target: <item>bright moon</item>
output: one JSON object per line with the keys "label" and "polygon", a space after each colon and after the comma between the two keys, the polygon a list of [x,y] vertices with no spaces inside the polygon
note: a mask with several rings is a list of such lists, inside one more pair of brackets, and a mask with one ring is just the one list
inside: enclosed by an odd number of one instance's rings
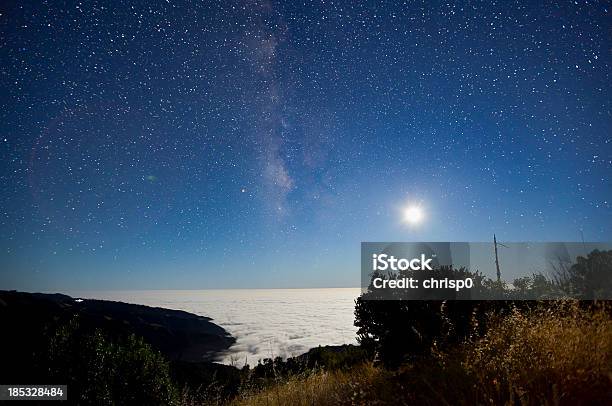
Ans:
{"label": "bright moon", "polygon": [[411,225],[418,225],[423,221],[424,217],[424,212],[421,207],[414,205],[406,207],[403,211],[403,221]]}

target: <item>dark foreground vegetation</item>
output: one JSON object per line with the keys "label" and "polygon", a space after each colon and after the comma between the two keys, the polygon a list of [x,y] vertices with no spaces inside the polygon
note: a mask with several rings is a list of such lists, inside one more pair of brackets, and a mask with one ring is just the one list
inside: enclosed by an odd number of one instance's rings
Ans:
{"label": "dark foreground vegetation", "polygon": [[612,323],[608,308],[598,306],[586,309],[574,302],[535,304],[530,308],[515,309],[502,316],[491,313],[488,319],[490,327],[484,335],[476,334],[459,343],[439,348],[435,346],[425,355],[413,358],[396,367],[389,367],[373,362],[360,362],[351,367],[337,369],[325,368],[308,374],[294,375],[267,389],[235,399],[231,404],[238,405],[588,405],[612,404]]}
{"label": "dark foreground vegetation", "polygon": [[[0,311],[5,328],[2,335],[3,365],[0,380],[7,383],[38,382],[68,384],[69,404],[90,404],[196,405],[205,404],[240,405],[373,405],[420,404],[498,405],[575,405],[612,404],[612,306],[608,300],[588,301],[562,297],[564,292],[571,291],[575,295],[589,289],[605,293],[612,269],[612,252],[593,252],[586,258],[578,258],[576,265],[550,279],[539,277],[514,282],[508,298],[520,294],[532,300],[476,301],[389,301],[369,300],[367,292],[356,300],[355,318],[360,346],[320,347],[294,359],[266,359],[254,367],[226,366],[210,362],[214,355],[206,336],[190,322],[152,323],[145,309],[139,309],[136,316],[97,317],[96,304],[87,311],[56,311],[57,300],[45,304],[55,310],[43,312],[29,324],[17,316],[33,296],[14,292],[1,292]],[[174,348],[155,339],[144,325],[159,324],[157,329],[174,328],[163,340],[173,340]],[[216,327],[206,326],[214,342],[231,343],[231,339]],[[551,292],[555,292],[555,300],[537,300]],[[492,282],[490,289],[509,289]],[[175,315],[182,318],[198,317],[184,313]],[[192,357],[197,353],[209,361]],[[191,330],[198,338],[188,338]]]}

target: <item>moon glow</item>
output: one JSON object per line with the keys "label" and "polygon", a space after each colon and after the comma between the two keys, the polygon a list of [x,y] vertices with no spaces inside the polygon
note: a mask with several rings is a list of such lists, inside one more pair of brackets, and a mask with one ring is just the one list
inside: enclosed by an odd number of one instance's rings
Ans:
{"label": "moon glow", "polygon": [[419,225],[424,221],[425,217],[425,213],[422,207],[418,205],[412,204],[407,206],[403,209],[402,216],[402,221],[407,224],[413,226]]}

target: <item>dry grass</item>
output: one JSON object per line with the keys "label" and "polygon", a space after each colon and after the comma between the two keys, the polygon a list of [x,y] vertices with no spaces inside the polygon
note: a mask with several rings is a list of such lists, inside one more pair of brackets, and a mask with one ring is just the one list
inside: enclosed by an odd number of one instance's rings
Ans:
{"label": "dry grass", "polygon": [[575,302],[564,302],[553,308],[539,308],[526,314],[516,311],[508,317],[497,320],[497,326],[466,350],[462,365],[488,400],[494,403],[514,401],[523,404],[565,404],[588,403],[606,398],[612,401],[612,321],[608,313],[602,308],[595,312],[582,311]]}
{"label": "dry grass", "polygon": [[378,403],[376,398],[389,396],[389,393],[373,392],[371,387],[383,387],[383,381],[389,376],[387,372],[370,364],[363,364],[354,367],[349,370],[325,371],[320,371],[304,377],[294,376],[281,383],[270,388],[254,394],[247,394],[231,403],[233,405],[273,406],[290,405],[300,406],[323,405],[374,405]]}

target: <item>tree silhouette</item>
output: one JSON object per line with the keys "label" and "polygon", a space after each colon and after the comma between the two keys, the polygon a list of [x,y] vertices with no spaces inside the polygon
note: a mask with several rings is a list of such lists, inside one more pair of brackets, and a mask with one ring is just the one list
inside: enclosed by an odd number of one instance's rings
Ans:
{"label": "tree silhouette", "polygon": [[612,295],[612,250],[604,251],[594,250],[585,257],[578,256],[575,263],[569,266],[562,262],[554,269],[553,280],[556,286],[566,295],[580,299],[609,299]]}

